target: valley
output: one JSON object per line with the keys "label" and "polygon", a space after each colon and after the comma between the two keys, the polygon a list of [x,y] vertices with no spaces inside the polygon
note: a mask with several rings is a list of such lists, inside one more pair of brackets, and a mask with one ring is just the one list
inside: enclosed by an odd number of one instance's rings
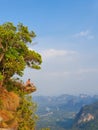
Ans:
{"label": "valley", "polygon": [[37,96],[33,97],[33,99],[37,104],[38,105],[37,114],[39,117],[39,119],[37,123],[37,130],[40,130],[42,128],[50,128],[52,130],[67,130],[71,129],[74,124],[75,119],[77,115],[81,109],[82,108],[87,105],[89,105],[98,101],[98,96],[96,95],[92,96],[83,94],[81,94],[77,96],[70,95],[64,94],[65,95],[61,95],[57,97],[53,96],[55,97],[43,96]]}

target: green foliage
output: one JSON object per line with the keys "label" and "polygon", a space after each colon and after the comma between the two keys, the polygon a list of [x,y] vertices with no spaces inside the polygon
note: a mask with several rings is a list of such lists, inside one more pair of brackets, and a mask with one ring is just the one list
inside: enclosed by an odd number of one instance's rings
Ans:
{"label": "green foliage", "polygon": [[0,109],[4,108],[3,107],[3,104],[1,98],[0,100]]}
{"label": "green foliage", "polygon": [[23,88],[23,82],[19,80],[15,79],[8,79],[10,80],[6,80],[8,81],[4,83],[4,87],[8,90],[6,91],[13,91],[18,94],[19,94],[23,93],[21,92],[21,88]]}
{"label": "green foliage", "polygon": [[[27,95],[26,94],[23,90],[22,92],[23,83],[19,81],[13,80],[12,77],[16,74],[20,76],[24,75],[23,74],[23,72],[26,66],[30,67],[31,68],[38,69],[42,68],[40,66],[42,62],[41,55],[33,50],[30,50],[28,47],[28,43],[32,43],[32,39],[36,36],[34,32],[33,31],[29,31],[27,26],[25,26],[21,23],[20,23],[16,26],[12,25],[14,24],[10,22],[8,22],[1,25],[0,26],[0,80],[1,86],[5,87],[8,91],[13,91],[19,95],[20,100],[20,104],[14,116],[18,123],[18,130],[34,130],[35,128],[35,124],[38,117],[35,113],[36,108],[36,104],[32,101],[31,96]],[[1,106],[2,102],[0,99],[0,104]],[[2,84],[3,81],[3,86]]]}
{"label": "green foliage", "polygon": [[23,72],[26,66],[36,69],[40,69],[40,65],[42,62],[41,55],[33,50],[29,50],[27,44],[32,42],[32,39],[36,36],[34,32],[33,31],[29,31],[27,26],[24,26],[24,25],[20,23],[16,26],[13,25],[13,23],[8,22],[1,25],[0,26],[0,74],[0,80],[2,74],[5,82],[6,81],[11,78],[14,74],[17,74],[21,76],[23,75]]}
{"label": "green foliage", "polygon": [[0,81],[4,80],[3,79],[3,76],[0,72]]}
{"label": "green foliage", "polygon": [[31,96],[27,96],[21,95],[21,102],[20,106],[17,111],[18,119],[18,123],[19,125],[18,130],[26,130],[31,129],[29,130],[34,130],[36,121],[37,121],[38,117],[35,113],[36,107],[37,107],[35,103],[31,101],[33,100],[32,99]]}

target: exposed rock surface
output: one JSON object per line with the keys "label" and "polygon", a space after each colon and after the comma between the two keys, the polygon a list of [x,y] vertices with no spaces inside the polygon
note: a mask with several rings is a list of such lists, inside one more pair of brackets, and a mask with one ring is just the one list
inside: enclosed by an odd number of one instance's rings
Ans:
{"label": "exposed rock surface", "polygon": [[19,96],[13,92],[9,92],[5,89],[2,87],[0,89],[0,130],[4,130],[4,128],[6,128],[5,130],[12,130],[12,128],[15,130],[17,127],[17,120],[15,119],[16,109],[18,108],[20,99],[19,100]]}

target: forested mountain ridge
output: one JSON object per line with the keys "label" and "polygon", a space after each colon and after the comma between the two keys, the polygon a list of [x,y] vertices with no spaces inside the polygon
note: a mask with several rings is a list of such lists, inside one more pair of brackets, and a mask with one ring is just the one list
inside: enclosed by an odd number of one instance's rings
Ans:
{"label": "forested mountain ridge", "polygon": [[81,110],[79,112],[76,116],[73,126],[73,130],[98,130],[98,101],[92,104],[88,105],[87,105],[81,108]]}
{"label": "forested mountain ridge", "polygon": [[64,95],[56,96],[34,96],[33,99],[34,100],[38,103],[38,108],[39,106],[38,111],[39,113],[41,109],[39,109],[40,108],[44,107],[43,108],[44,112],[46,108],[49,107],[51,108],[49,109],[54,108],[55,108],[56,111],[56,108],[59,108],[63,110],[66,108],[66,110],[71,110],[72,108],[72,112],[75,108],[75,111],[78,111],[81,107],[86,105],[89,104],[90,104],[97,101],[98,100],[98,96],[96,95],[93,96],[81,94],[77,96],[65,94]]}
{"label": "forested mountain ridge", "polygon": [[81,95],[76,96],[65,94],[64,95],[49,97],[51,96],[35,96],[34,95],[33,100],[37,102],[38,106],[38,109],[37,114],[39,115],[40,119],[37,125],[38,126],[38,130],[39,130],[39,127],[48,127],[52,130],[63,130],[71,128],[74,122],[74,120],[77,114],[83,106],[91,104],[97,101],[98,101],[98,96],[96,95],[92,96],[84,94],[79,94]]}

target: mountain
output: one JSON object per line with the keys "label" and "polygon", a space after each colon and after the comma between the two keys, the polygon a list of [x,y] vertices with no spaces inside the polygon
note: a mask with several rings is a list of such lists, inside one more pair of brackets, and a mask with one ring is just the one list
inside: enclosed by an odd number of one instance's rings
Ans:
{"label": "mountain", "polygon": [[78,114],[77,114],[74,122],[73,129],[71,130],[98,130],[98,101],[92,104],[88,105],[87,105],[81,108],[81,109]]}
{"label": "mountain", "polygon": [[98,101],[98,97],[97,95],[93,96],[85,95],[86,94],[81,94],[78,96],[64,94],[64,95],[49,97],[51,96],[37,96],[33,97],[33,100],[38,104],[38,108],[37,113],[39,117],[39,120],[37,124],[37,130],[39,130],[39,128],[48,128],[48,127],[52,130],[66,130],[71,128],[74,122],[74,118],[76,120],[75,118],[77,114],[83,106],[91,104],[97,101]]}

